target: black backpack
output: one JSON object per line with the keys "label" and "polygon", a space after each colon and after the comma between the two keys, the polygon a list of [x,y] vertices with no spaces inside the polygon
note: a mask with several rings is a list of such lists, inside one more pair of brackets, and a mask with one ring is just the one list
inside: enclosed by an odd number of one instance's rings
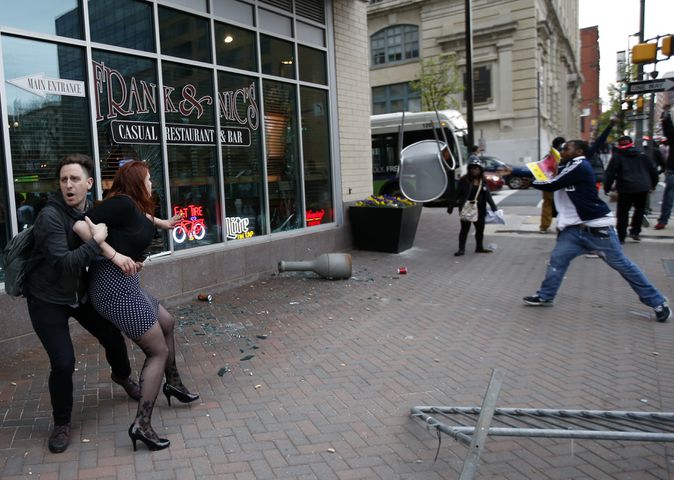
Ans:
{"label": "black backpack", "polygon": [[7,294],[13,296],[20,296],[24,294],[24,284],[32,254],[34,242],[33,226],[30,226],[11,239],[4,249],[0,263],[4,272],[4,287]]}

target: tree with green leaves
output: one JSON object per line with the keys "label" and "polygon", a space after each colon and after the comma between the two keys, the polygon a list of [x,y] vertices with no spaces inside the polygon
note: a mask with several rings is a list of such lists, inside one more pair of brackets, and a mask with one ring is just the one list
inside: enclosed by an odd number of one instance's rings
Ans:
{"label": "tree with green leaves", "polygon": [[459,100],[451,96],[451,95],[463,92],[463,79],[456,65],[456,61],[454,55],[444,55],[444,56],[429,58],[422,60],[421,67],[421,73],[418,80],[411,81],[411,89],[420,93],[422,110],[441,110],[449,108],[459,109],[461,105]]}
{"label": "tree with green leaves", "polygon": [[609,143],[620,137],[627,128],[627,124],[622,106],[624,100],[620,86],[621,85],[612,84],[608,86],[609,98],[609,108],[603,112],[599,117],[596,128],[596,132],[602,132],[608,125],[611,118],[616,118],[617,122],[615,127],[609,136],[607,142]]}

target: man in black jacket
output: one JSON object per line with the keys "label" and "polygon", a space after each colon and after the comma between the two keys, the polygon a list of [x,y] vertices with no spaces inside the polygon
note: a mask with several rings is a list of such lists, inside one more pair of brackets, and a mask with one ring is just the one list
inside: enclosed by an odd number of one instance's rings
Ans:
{"label": "man in black jacket", "polygon": [[626,236],[630,208],[635,207],[630,227],[630,237],[636,241],[640,241],[640,234],[649,191],[654,190],[658,181],[658,173],[655,164],[640,151],[635,148],[631,137],[623,135],[620,139],[606,170],[604,182],[604,190],[607,195],[613,188],[618,192],[617,211],[617,222],[616,229],[620,242],[624,243]]}
{"label": "man in black jacket", "polygon": [[138,385],[130,378],[131,370],[124,338],[116,327],[97,313],[87,298],[86,267],[102,251],[99,245],[107,236],[107,227],[103,224],[94,227],[97,233],[90,241],[83,243],[73,231],[74,222],[82,219],[86,210],[92,206],[86,196],[93,184],[91,159],[85,155],[73,154],[65,157],[58,166],[60,192],[53,195],[37,217],[34,227],[35,244],[25,283],[28,309],[33,327],[48,354],[50,361],[49,389],[53,412],[54,428],[49,438],[49,450],[53,453],[63,452],[69,444],[71,414],[73,406],[73,375],[75,363],[74,347],[70,336],[68,319],[72,316],[87,330],[98,339],[105,349],[106,357],[112,369],[111,379],[122,386],[131,398],[139,401],[140,393]]}

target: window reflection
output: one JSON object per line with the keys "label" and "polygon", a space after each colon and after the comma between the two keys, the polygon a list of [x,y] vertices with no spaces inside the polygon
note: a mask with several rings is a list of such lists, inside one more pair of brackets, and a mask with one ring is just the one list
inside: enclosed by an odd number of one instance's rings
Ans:
{"label": "window reflection", "polygon": [[264,35],[260,35],[260,39],[261,61],[262,73],[288,78],[295,79],[295,66],[294,49],[292,43]]}
{"label": "window reflection", "polygon": [[270,219],[272,232],[301,228],[304,223],[301,201],[301,185],[297,138],[297,111],[294,85],[271,81],[263,81],[264,99],[265,125]]}
{"label": "window reflection", "polygon": [[304,164],[304,177],[306,216],[307,226],[313,226],[334,221],[330,150],[328,96],[326,91],[302,86],[300,90],[301,100],[302,140]]}
{"label": "window reflection", "polygon": [[172,214],[183,214],[184,218],[173,231],[174,249],[178,250],[215,243],[222,240],[221,217],[216,148],[212,74],[210,70],[172,63],[164,62],[162,68],[165,89],[166,133]]}
{"label": "window reflection", "polygon": [[259,111],[259,92],[257,78],[218,72],[219,91],[218,98],[221,128],[223,171],[225,194],[226,232],[226,240],[239,240],[267,233],[263,169],[261,153],[261,141]]}
{"label": "window reflection", "polygon": [[15,197],[17,204],[17,219],[20,229],[32,224],[39,211],[46,203],[48,195],[57,188],[57,177],[56,166],[62,157],[71,153],[82,153],[91,156],[90,114],[86,93],[84,66],[84,52],[82,48],[3,36],[3,63],[6,83],[8,119]]}
{"label": "window reflection", "polygon": [[[156,208],[155,215],[162,218],[167,218],[166,195],[164,188],[164,173],[160,142],[161,138],[157,100],[157,74],[155,61],[133,56],[95,50],[92,52],[95,89],[96,116],[102,188],[104,196],[111,185],[118,168],[130,160],[141,160],[147,162],[153,182],[153,192]],[[151,254],[167,251],[169,247],[167,231],[158,229],[149,250]]]}
{"label": "window reflection", "polygon": [[300,45],[298,46],[299,66],[299,74],[300,80],[320,84],[327,85],[326,56],[325,52]]}
{"label": "window reflection", "polygon": [[[8,213],[7,183],[6,180],[5,170],[3,167],[0,173],[0,257],[11,235],[11,222]],[[6,160],[1,141],[0,144],[0,165],[4,166]],[[0,282],[4,281],[4,271],[0,265]],[[4,129],[5,127],[4,121],[0,120],[0,128]]]}
{"label": "window reflection", "polygon": [[42,33],[62,36],[79,39],[83,39],[81,15],[78,0],[23,0],[16,2],[3,2],[3,8],[0,17],[0,25],[28,30]]}
{"label": "window reflection", "polygon": [[210,23],[207,19],[168,8],[159,7],[159,21],[161,53],[167,55],[205,62],[211,62]]}
{"label": "window reflection", "polygon": [[256,37],[254,32],[227,24],[215,22],[215,38],[217,62],[219,65],[252,71],[257,71],[257,60]]}
{"label": "window reflection", "polygon": [[152,7],[149,3],[135,0],[116,0],[112,3],[108,0],[89,0],[88,6],[90,23],[90,33],[92,41],[145,51],[155,51],[154,34],[154,25],[152,17]]}

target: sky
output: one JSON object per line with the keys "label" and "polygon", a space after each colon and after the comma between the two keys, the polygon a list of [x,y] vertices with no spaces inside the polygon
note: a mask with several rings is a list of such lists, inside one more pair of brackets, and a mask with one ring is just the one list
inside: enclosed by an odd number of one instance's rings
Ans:
{"label": "sky", "polygon": [[[597,25],[599,30],[600,64],[600,95],[605,103],[608,99],[607,89],[609,85],[616,82],[616,52],[622,50],[629,50],[634,44],[638,43],[638,36],[629,38],[630,35],[638,33],[640,16],[640,0],[579,0],[579,27],[583,28]],[[644,40],[658,35],[674,34],[674,0],[645,0]],[[658,62],[657,67],[660,79],[667,72],[674,72],[674,56],[665,62]],[[644,71],[650,71],[654,68],[650,65],[644,67]]]}

